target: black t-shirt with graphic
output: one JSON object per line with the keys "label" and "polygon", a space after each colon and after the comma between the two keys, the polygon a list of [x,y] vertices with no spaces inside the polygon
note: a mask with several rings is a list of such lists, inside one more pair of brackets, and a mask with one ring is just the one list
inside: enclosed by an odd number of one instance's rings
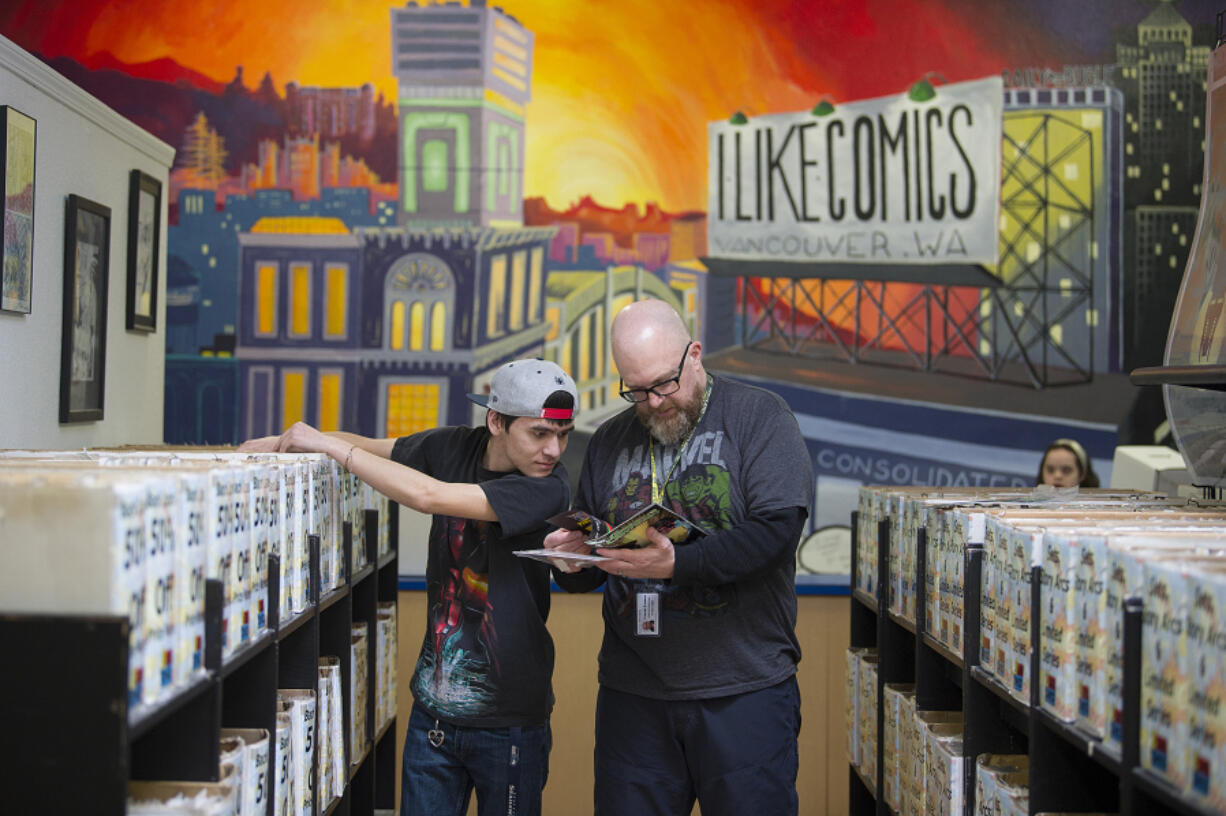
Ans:
{"label": "black t-shirt with graphic", "polygon": [[480,465],[491,435],[486,428],[447,427],[424,431],[395,441],[391,459],[445,482],[479,483],[499,520],[496,524],[434,514],[429,536],[426,579],[428,596],[427,627],[411,685],[415,700],[436,718],[464,726],[488,728],[539,725],[548,719],[553,703],[551,682],[555,648],[545,624],[550,606],[549,566],[513,555],[516,550],[539,548],[550,527],[543,520],[568,508],[569,490],[565,468],[559,463],[549,477],[533,478],[516,471],[503,473],[487,471]]}
{"label": "black t-shirt with graphic", "polygon": [[[704,699],[744,693],[773,685],[794,674],[801,652],[796,638],[795,553],[799,526],[760,520],[786,518],[802,520],[811,504],[814,486],[811,463],[795,417],[778,394],[715,375],[706,411],[685,447],[654,445],[658,482],[671,473],[660,502],[709,531],[708,537],[677,547],[674,579],[666,581],[630,580],[609,576],[605,585],[603,608],[605,631],[599,661],[599,683],[618,690],[658,699]],[[631,408],[602,423],[589,442],[575,506],[615,525],[652,502],[651,450],[648,433]],[[660,592],[658,637],[646,637],[636,634],[636,605],[639,592]],[[555,578],[568,591],[589,590],[606,576],[591,569]],[[762,535],[783,534],[787,540],[763,540]]]}

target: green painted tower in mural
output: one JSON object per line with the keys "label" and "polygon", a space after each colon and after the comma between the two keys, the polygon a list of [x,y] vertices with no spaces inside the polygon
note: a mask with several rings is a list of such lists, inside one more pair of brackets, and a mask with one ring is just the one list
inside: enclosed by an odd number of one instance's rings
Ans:
{"label": "green painted tower in mural", "polygon": [[460,226],[518,226],[522,224],[525,106],[530,99],[534,36],[513,17],[479,0],[466,7],[457,4],[421,5],[415,2],[391,10],[393,71],[398,81],[400,224],[411,227]]}

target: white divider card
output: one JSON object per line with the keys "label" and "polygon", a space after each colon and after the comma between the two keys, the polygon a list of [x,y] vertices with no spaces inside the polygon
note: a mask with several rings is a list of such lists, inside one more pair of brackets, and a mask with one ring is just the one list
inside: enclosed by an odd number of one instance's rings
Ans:
{"label": "white divider card", "polygon": [[341,696],[340,658],[333,656],[320,657],[318,678],[320,700],[319,729],[319,750],[318,765],[320,777],[319,790],[320,802],[324,805],[343,794],[346,778],[344,766],[343,700]]}
{"label": "white divider card", "polygon": [[1188,667],[1185,629],[1188,607],[1187,565],[1179,562],[1154,559],[1144,563],[1145,586],[1142,632],[1140,752],[1141,766],[1167,779],[1176,789],[1183,789],[1189,782],[1186,758],[1187,748],[1187,709],[1178,703],[1187,698]]}
{"label": "white divider card", "polygon": [[279,620],[285,622],[292,616],[293,604],[293,594],[292,577],[298,545],[297,541],[301,528],[301,516],[295,513],[297,502],[297,467],[292,463],[278,462],[274,466],[276,477],[277,492],[273,508],[279,533],[273,540],[275,549],[274,554],[278,555]]}
{"label": "white divider card", "polygon": [[275,780],[272,788],[274,816],[292,816],[294,811],[291,805],[296,799],[293,770],[292,715],[287,709],[276,713],[275,750]]}
{"label": "white divider card", "polygon": [[245,729],[223,728],[220,733],[222,740],[222,762],[227,758],[226,748],[227,740],[235,740],[242,746],[241,757],[229,757],[241,768],[237,813],[241,816],[265,816],[269,792],[269,732],[264,729]]}
{"label": "white divider card", "polygon": [[276,473],[273,467],[263,463],[251,462],[247,466],[251,476],[250,511],[251,515],[252,547],[248,616],[253,638],[267,628],[268,572],[268,557],[274,546],[273,542],[280,531],[279,519],[273,509],[277,499]]}
{"label": "white divider card", "polygon": [[176,563],[179,544],[177,521],[178,485],[172,474],[162,472],[157,478],[149,477],[141,480],[146,486],[147,503],[145,512],[147,557],[146,568],[146,618],[148,632],[145,651],[144,686],[145,702],[151,704],[169,694],[174,684],[175,648],[176,634],[172,607],[176,582]]}
{"label": "white divider card", "polygon": [[351,530],[351,562],[349,566],[351,574],[365,566],[366,562],[366,543],[365,506],[361,489],[362,483],[355,475],[342,471],[341,476],[345,504],[344,517],[349,521]]}
{"label": "white divider card", "polygon": [[321,717],[320,722],[321,734],[325,727],[327,731],[328,752],[326,760],[321,757],[320,763],[321,769],[327,761],[332,786],[331,790],[334,798],[343,795],[347,776],[345,766],[345,736],[343,724],[345,702],[342,693],[340,658],[336,656],[325,656],[320,658],[320,680],[321,688],[326,688],[329,705],[326,719]]}
{"label": "white divider card", "polygon": [[378,675],[376,709],[376,727],[381,728],[396,715],[397,697],[397,662],[398,658],[396,602],[380,602],[377,606],[377,640],[376,671]]}
{"label": "white divider card", "polygon": [[252,519],[252,487],[253,481],[250,467],[241,465],[234,468],[237,480],[232,489],[234,542],[235,592],[231,614],[232,623],[238,624],[238,646],[248,642],[254,635],[250,613],[254,574],[253,570],[254,542]]}
{"label": "white divider card", "polygon": [[309,535],[318,534],[315,520],[318,513],[314,500],[313,479],[313,463],[301,458],[295,465],[297,494],[294,506],[294,523],[297,530],[293,562],[295,573],[291,576],[294,592],[294,612],[303,612],[310,602],[311,582],[310,546]]}
{"label": "white divider card", "polygon": [[897,545],[897,556],[890,559],[890,574],[891,586],[897,595],[891,603],[891,611],[912,622],[916,621],[915,594],[915,584],[918,531],[922,525],[921,518],[921,507],[915,497],[909,496],[900,499],[899,505],[902,518],[901,537]]}
{"label": "white divider card", "polygon": [[333,670],[337,670],[328,657],[322,657],[319,662],[317,683],[318,691],[318,731],[316,766],[318,773],[317,793],[321,810],[326,808],[333,798],[333,778],[334,772],[332,757],[335,747],[331,730],[331,714],[334,704],[330,682],[330,675]]}
{"label": "white divider card", "polygon": [[1106,647],[1107,635],[1104,630],[1108,555],[1107,541],[1105,535],[1082,531],[1079,535],[1080,550],[1074,576],[1073,597],[1075,637],[1075,664],[1074,675],[1075,704],[1074,717],[1079,727],[1102,738],[1105,727],[1102,711],[1102,687],[1105,676]]}
{"label": "white divider card", "polygon": [[1042,570],[1040,574],[1040,601],[1042,605],[1040,637],[1040,705],[1060,719],[1069,722],[1075,720],[1076,700],[1074,655],[1076,650],[1074,583],[1079,557],[1079,545],[1075,535],[1048,531],[1044,537]]}
{"label": "white divider card", "polygon": [[340,562],[340,520],[336,512],[339,477],[338,469],[331,458],[323,455],[306,454],[312,466],[312,509],[310,531],[320,534],[320,570],[322,591],[330,591],[336,588],[343,579]]}
{"label": "white divider card", "polygon": [[[321,585],[321,591],[327,591],[330,587],[328,580],[328,564],[329,538],[324,528],[327,506],[323,498],[325,491],[322,462],[317,458],[306,454],[309,470],[309,478],[304,486],[308,493],[305,497],[306,515],[306,534],[319,536],[320,558],[319,566]],[[309,563],[304,563],[304,586],[309,587],[310,573]]]}
{"label": "white divider card", "polygon": [[1193,573],[1189,581],[1190,603],[1187,624],[1188,655],[1190,670],[1188,763],[1189,767],[1189,783],[1186,789],[1191,796],[1209,808],[1221,812],[1226,811],[1226,561]]}
{"label": "white divider card", "polygon": [[916,707],[916,697],[913,691],[900,695],[899,727],[900,731],[899,742],[898,764],[897,813],[904,814],[908,812],[908,808],[914,808],[910,797],[915,784],[908,774],[913,772],[911,768],[911,758],[914,750],[913,745],[917,738]]}
{"label": "white divider card", "polygon": [[915,727],[912,736],[912,751],[909,776],[911,787],[905,807],[909,805],[909,810],[905,812],[905,816],[927,816],[934,811],[927,810],[928,799],[935,784],[931,777],[932,770],[930,766],[930,731],[933,726],[955,724],[959,732],[962,727],[963,716],[961,711],[929,711],[916,711]]}
{"label": "white divider card", "polygon": [[391,550],[390,521],[390,514],[389,501],[371,486],[363,482],[363,488],[367,495],[367,506],[378,509],[378,536],[377,554],[381,557],[388,554]]}
{"label": "white divider card", "polygon": [[900,770],[902,762],[903,726],[902,716],[906,713],[907,709],[904,699],[908,695],[914,698],[914,684],[886,683],[883,688],[884,731],[882,735],[883,791],[883,798],[896,813],[901,809]]}
{"label": "white divider card", "polygon": [[342,507],[340,497],[342,493],[341,480],[346,474],[339,464],[329,457],[324,457],[325,472],[328,478],[328,486],[331,492],[328,507],[328,526],[331,530],[332,541],[333,577],[331,586],[335,589],[345,584],[350,565],[344,560],[343,529],[346,508]]}
{"label": "white divider card", "polygon": [[861,654],[866,650],[862,647],[850,647],[845,654],[845,728],[846,737],[845,748],[848,761],[854,766],[860,766],[859,707],[860,697],[859,693],[860,663]]}
{"label": "white divider card", "polygon": [[876,746],[878,738],[877,719],[878,701],[877,694],[878,656],[876,652],[860,654],[858,688],[859,700],[857,705],[858,731],[860,737],[859,766],[866,778],[875,779],[877,771],[877,757]]}
{"label": "white divider card", "polygon": [[964,789],[964,762],[962,742],[963,725],[953,723],[936,723],[928,726],[925,738],[925,770],[926,782],[924,812],[936,816],[952,816],[963,813]]}
{"label": "white divider card", "polygon": [[314,816],[315,786],[316,718],[317,709],[316,691],[311,689],[280,689],[277,697],[290,702],[291,740],[291,768],[293,797],[290,803],[289,813],[293,816]]}
{"label": "white divider card", "polygon": [[1012,630],[1011,617],[1013,608],[1012,577],[1009,566],[1012,529],[996,515],[991,515],[985,524],[985,539],[981,593],[981,667],[1007,688],[1012,685]]}
{"label": "white divider card", "polygon": [[207,504],[208,478],[203,471],[181,468],[177,473],[180,489],[180,551],[182,558],[177,589],[179,614],[176,620],[179,642],[178,655],[182,681],[187,682],[192,674],[204,670],[204,646],[205,578],[207,567],[207,549],[205,539],[205,516]]}
{"label": "white divider card", "polygon": [[208,566],[205,578],[221,581],[223,605],[221,627],[223,657],[232,653],[237,646],[239,635],[232,623],[232,613],[236,592],[236,583],[234,563],[235,538],[234,534],[233,489],[232,479],[227,471],[217,468],[207,468],[209,483],[206,498],[205,533]]}
{"label": "white divider card", "polygon": [[1022,528],[1015,530],[1010,547],[1010,556],[1008,566],[1012,600],[1011,605],[1011,665],[1009,690],[1012,696],[1026,703],[1030,701],[1031,667],[1031,656],[1036,644],[1032,644],[1031,631],[1031,595],[1032,569],[1042,563],[1043,533],[1039,530]]}
{"label": "white divider card", "polygon": [[367,711],[369,680],[368,662],[369,658],[367,626],[364,622],[356,622],[351,626],[350,657],[351,664],[350,671],[350,736],[349,740],[351,762],[357,762],[364,753],[368,737],[367,730]]}
{"label": "white divider card", "polygon": [[942,617],[940,591],[943,562],[942,554],[943,550],[944,518],[936,506],[930,506],[928,510],[927,535],[927,547],[925,557],[924,596],[926,629],[940,643],[941,635],[940,629]]}
{"label": "white divider card", "polygon": [[[129,624],[128,702],[130,719],[136,717],[142,704],[147,628],[145,621],[146,600],[145,488],[138,483],[116,479],[101,472],[47,468],[30,461],[6,460],[0,471],[0,561],[0,601],[8,611],[25,612],[108,614],[127,616]],[[42,542],[38,548],[27,545],[31,541]]]}
{"label": "white divider card", "polygon": [[1108,633],[1106,640],[1107,650],[1104,675],[1102,710],[1105,721],[1104,745],[1118,754],[1122,751],[1124,713],[1123,708],[1124,644],[1124,603],[1129,597],[1142,595],[1144,585],[1144,566],[1140,556],[1140,551],[1113,540],[1108,551],[1108,576],[1104,602],[1104,627]]}

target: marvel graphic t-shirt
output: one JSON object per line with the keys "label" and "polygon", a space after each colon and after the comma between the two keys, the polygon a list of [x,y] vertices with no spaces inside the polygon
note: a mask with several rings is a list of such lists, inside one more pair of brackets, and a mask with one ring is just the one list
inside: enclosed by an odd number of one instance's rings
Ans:
{"label": "marvel graphic t-shirt", "polygon": [[[603,609],[606,627],[599,660],[599,682],[614,689],[657,699],[703,699],[743,693],[774,685],[795,673],[800,648],[794,632],[796,616],[793,559],[787,558],[775,567],[730,583],[706,585],[609,577],[605,585]],[[810,462],[794,416],[779,395],[733,380],[714,375],[707,409],[686,445],[654,446],[657,480],[662,482],[664,504],[711,533],[733,528],[754,514],[810,505],[813,487]],[[576,506],[615,525],[652,502],[652,477],[650,436],[631,408],[601,424],[589,443]],[[636,633],[638,595],[658,591],[660,611],[658,637],[643,637]],[[558,583],[578,587],[575,579],[565,576]]]}
{"label": "marvel graphic t-shirt", "polygon": [[501,474],[480,467],[490,436],[486,428],[447,427],[429,430],[396,440],[391,459],[446,482],[479,483],[500,521],[491,523],[434,514],[429,536],[427,566],[427,628],[411,684],[414,699],[435,717],[460,725],[484,728],[539,725],[547,720],[553,704],[551,681],[555,650],[546,626],[550,602],[549,567],[537,561],[514,556],[514,550],[539,548],[550,527],[544,520],[568,508],[569,490],[565,469],[560,463],[548,478],[532,478],[515,471]]}

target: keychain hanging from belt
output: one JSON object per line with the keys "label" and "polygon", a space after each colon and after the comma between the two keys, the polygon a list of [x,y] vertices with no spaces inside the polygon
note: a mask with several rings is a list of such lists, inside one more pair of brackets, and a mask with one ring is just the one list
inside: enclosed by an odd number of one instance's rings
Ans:
{"label": "keychain hanging from belt", "polygon": [[[643,584],[643,588],[636,591],[636,635],[643,637],[660,637],[660,598],[664,583],[657,581]],[[704,417],[708,406],[712,383],[709,375],[706,382],[700,414],[678,449],[674,460],[662,482],[657,482],[657,472],[653,438],[649,433],[649,453],[651,480],[651,493],[653,503],[662,503],[667,485],[677,471],[694,433]]]}

